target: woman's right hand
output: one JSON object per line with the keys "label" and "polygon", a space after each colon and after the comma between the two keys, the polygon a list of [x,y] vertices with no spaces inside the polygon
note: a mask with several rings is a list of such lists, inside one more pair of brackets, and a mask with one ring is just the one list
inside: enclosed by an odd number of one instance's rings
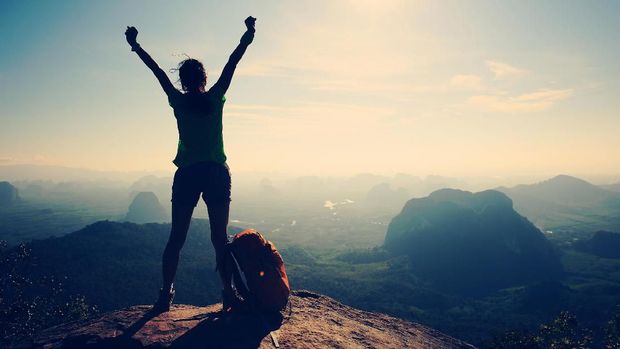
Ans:
{"label": "woman's right hand", "polygon": [[137,39],[138,31],[135,27],[131,26],[132,27],[128,26],[125,32],[126,39],[130,46],[134,47],[137,43]]}
{"label": "woman's right hand", "polygon": [[250,16],[245,19],[245,24],[247,28],[248,31],[255,32],[255,26],[256,18]]}

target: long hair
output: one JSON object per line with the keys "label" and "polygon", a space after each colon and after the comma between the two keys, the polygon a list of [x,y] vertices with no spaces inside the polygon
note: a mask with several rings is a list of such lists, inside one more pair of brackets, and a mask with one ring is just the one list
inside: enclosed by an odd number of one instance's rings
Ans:
{"label": "long hair", "polygon": [[194,91],[198,89],[204,90],[207,81],[207,77],[206,72],[202,63],[197,60],[192,58],[188,58],[180,62],[178,68],[179,78],[182,88],[185,92]]}

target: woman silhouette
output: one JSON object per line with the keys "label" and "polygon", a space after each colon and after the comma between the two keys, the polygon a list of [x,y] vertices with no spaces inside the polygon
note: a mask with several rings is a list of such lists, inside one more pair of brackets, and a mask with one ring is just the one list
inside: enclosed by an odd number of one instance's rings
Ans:
{"label": "woman silhouette", "polygon": [[225,66],[219,79],[209,90],[205,91],[207,77],[201,61],[189,58],[181,62],[178,69],[183,92],[176,89],[166,74],[136,41],[138,30],[134,27],[128,27],[125,33],[127,41],[132,49],[155,75],[167,96],[176,118],[179,137],[177,153],[173,162],[178,168],[175,173],[172,188],[172,222],[170,236],[163,254],[162,268],[163,276],[163,286],[153,310],[159,312],[169,311],[175,293],[173,282],[178,264],[180,251],[185,242],[193,211],[201,195],[207,206],[211,232],[211,238],[216,254],[216,266],[223,284],[222,296],[225,310],[229,310],[239,304],[240,300],[231,284],[231,273],[225,266],[228,223],[231,187],[231,179],[223,147],[222,118],[225,94],[230,84],[237,64],[253,39],[255,30],[255,18],[249,16],[245,21],[247,29]]}

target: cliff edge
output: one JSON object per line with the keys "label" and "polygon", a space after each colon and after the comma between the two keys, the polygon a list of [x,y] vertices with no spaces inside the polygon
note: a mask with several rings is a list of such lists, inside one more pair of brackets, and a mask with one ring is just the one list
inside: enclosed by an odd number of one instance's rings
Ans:
{"label": "cliff edge", "polygon": [[54,349],[91,348],[114,348],[119,349],[132,348],[330,348],[473,348],[473,346],[424,326],[385,315],[363,311],[344,305],[328,297],[306,291],[294,291],[291,297],[290,308],[285,309],[283,317],[278,319],[250,315],[235,314],[222,317],[220,313],[221,305],[216,304],[205,307],[198,307],[187,305],[175,305],[170,312],[154,316],[148,314],[150,306],[140,305],[102,315],[93,319],[60,325],[42,331],[35,340],[34,348]]}

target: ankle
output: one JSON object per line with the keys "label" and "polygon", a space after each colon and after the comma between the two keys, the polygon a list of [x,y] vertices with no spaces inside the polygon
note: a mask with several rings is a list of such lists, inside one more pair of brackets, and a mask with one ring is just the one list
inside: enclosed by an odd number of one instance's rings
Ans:
{"label": "ankle", "polygon": [[160,290],[163,293],[174,293],[174,285],[171,283],[167,288],[165,284]]}

